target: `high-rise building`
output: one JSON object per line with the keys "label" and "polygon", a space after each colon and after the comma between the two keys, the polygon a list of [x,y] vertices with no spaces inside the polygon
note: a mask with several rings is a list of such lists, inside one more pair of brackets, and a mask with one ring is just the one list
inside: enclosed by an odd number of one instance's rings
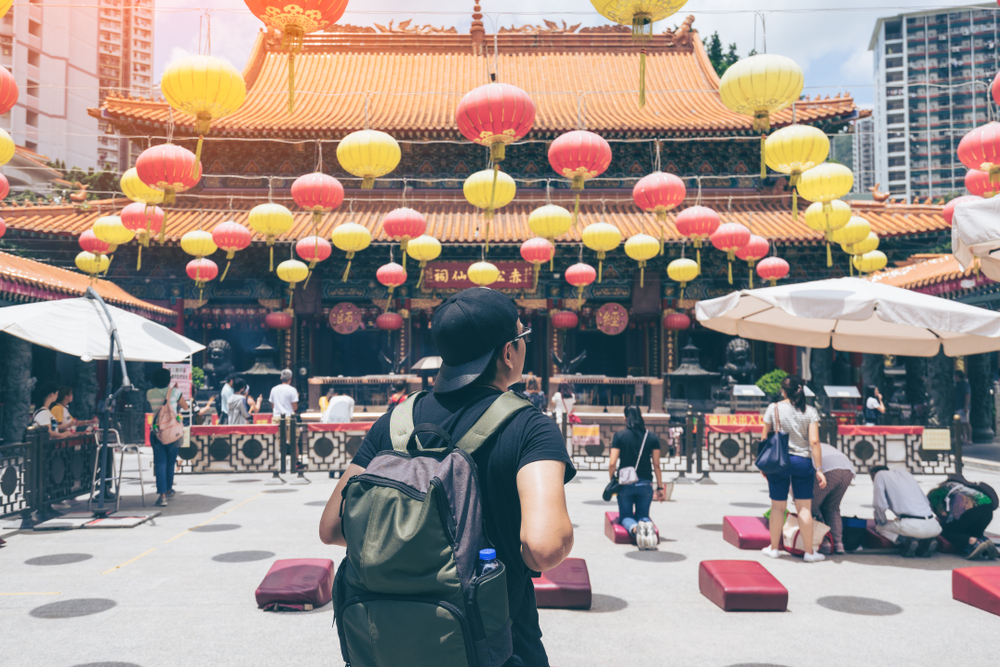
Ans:
{"label": "high-rise building", "polygon": [[87,108],[99,101],[97,71],[97,15],[86,0],[69,0],[48,5],[42,0],[30,0],[30,3],[19,3],[8,12],[0,23],[0,63],[13,73],[19,89],[19,97],[15,106],[0,118],[0,126],[9,132],[16,143],[36,153],[64,161],[68,167],[96,168],[98,160],[97,123],[88,115]]}
{"label": "high-rise building", "polygon": [[854,123],[852,167],[855,181],[855,191],[863,194],[876,185],[874,142],[874,118],[870,116],[860,119]]}
{"label": "high-rise building", "polygon": [[[154,0],[99,0],[100,15],[98,39],[100,88],[98,97],[102,103],[109,94],[150,97],[152,93],[153,43],[153,12]],[[123,171],[132,166],[137,155],[127,139],[121,138],[108,123],[101,121],[99,127],[101,135],[98,140],[98,162],[101,168],[114,171]]]}
{"label": "high-rise building", "polygon": [[987,122],[989,86],[1000,65],[997,4],[990,2],[952,10],[944,9],[904,14],[878,20],[869,47],[874,52],[875,84],[874,134],[875,178],[882,190],[909,199],[913,197],[934,197],[962,191],[966,170],[957,157],[957,144],[968,131]]}

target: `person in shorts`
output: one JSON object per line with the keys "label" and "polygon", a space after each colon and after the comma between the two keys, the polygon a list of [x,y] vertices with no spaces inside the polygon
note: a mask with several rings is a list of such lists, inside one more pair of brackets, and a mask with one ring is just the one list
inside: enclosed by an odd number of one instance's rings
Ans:
{"label": "person in shorts", "polygon": [[781,391],[783,400],[769,405],[765,413],[762,439],[767,439],[771,432],[787,433],[791,467],[784,473],[767,475],[771,505],[769,521],[771,544],[761,551],[766,555],[776,559],[783,553],[779,548],[790,486],[792,491],[805,552],[804,557],[805,562],[816,562],[824,560],[825,556],[813,550],[813,529],[812,504],[814,480],[822,488],[826,488],[826,479],[822,471],[822,456],[819,438],[819,416],[814,407],[806,405],[804,380],[795,375],[789,375],[782,382]]}

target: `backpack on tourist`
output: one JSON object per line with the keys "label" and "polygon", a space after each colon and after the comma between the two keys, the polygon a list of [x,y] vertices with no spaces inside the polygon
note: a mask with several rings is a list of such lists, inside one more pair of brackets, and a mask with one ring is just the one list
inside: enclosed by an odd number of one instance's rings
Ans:
{"label": "backpack on tourist", "polygon": [[157,412],[155,417],[156,433],[157,437],[161,444],[165,445],[172,444],[180,440],[184,437],[185,431],[183,426],[177,419],[176,413],[171,405],[170,399],[174,388],[172,383],[167,389],[166,396],[163,404]]}
{"label": "backpack on tourist", "polygon": [[[396,407],[389,418],[393,449],[376,454],[364,473],[349,480],[343,490],[341,517],[347,552],[334,579],[334,612],[344,661],[353,667],[404,665],[411,667],[500,667],[513,653],[505,566],[494,561],[477,577],[479,551],[492,546],[485,531],[477,466],[470,456],[504,428],[514,415],[531,404],[510,391],[501,395],[457,442],[437,424],[413,424],[414,405],[426,392],[416,393]],[[443,447],[423,448],[419,434],[431,434],[443,441]]]}

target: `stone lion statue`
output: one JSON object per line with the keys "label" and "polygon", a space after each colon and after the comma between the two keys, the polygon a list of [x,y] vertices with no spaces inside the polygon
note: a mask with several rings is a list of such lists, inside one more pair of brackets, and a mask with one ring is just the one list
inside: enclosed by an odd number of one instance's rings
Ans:
{"label": "stone lion statue", "polygon": [[729,385],[738,384],[752,384],[757,366],[750,361],[750,344],[747,340],[736,337],[726,345],[726,358],[727,362],[722,369],[722,379],[724,383]]}
{"label": "stone lion statue", "polygon": [[204,367],[207,389],[218,390],[228,375],[234,371],[232,360],[232,350],[229,342],[221,339],[215,339],[208,344],[208,358]]}

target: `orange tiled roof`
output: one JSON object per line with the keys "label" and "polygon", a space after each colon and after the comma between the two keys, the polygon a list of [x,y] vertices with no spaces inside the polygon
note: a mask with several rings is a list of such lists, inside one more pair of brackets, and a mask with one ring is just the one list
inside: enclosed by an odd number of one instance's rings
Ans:
{"label": "orange tiled roof", "polygon": [[868,276],[869,280],[907,289],[933,294],[940,294],[969,289],[994,282],[980,272],[976,272],[972,265],[964,270],[952,254],[930,254],[928,255],[915,255],[910,258],[911,263],[891,269],[884,270]]}
{"label": "orange tiled roof", "polygon": [[[473,55],[473,37],[468,34],[383,34],[351,33],[306,35],[302,54],[295,58],[295,114],[287,113],[287,55],[280,50],[280,42],[261,32],[243,74],[249,87],[246,102],[238,112],[212,123],[211,136],[315,137],[334,138],[365,127],[366,91],[370,91],[367,110],[369,127],[400,135],[458,136],[453,110],[464,93],[490,80],[493,35],[484,36],[491,56]],[[731,112],[720,103],[718,78],[695,31],[691,46],[673,46],[673,35],[656,35],[649,44],[646,106],[640,109],[637,103],[639,56],[628,32],[497,34],[497,70],[500,79],[529,91],[538,110],[531,138],[539,138],[578,128],[581,117],[591,131],[622,134],[647,133],[663,136],[680,133],[725,134],[751,131],[752,119]],[[170,115],[166,102],[108,97],[101,108],[89,112],[137,135],[165,130]],[[796,104],[797,122],[808,123],[851,116],[856,111],[852,97],[806,100]],[[176,113],[173,118],[181,134],[192,134],[194,119]],[[790,124],[793,114],[789,108],[773,117],[774,126]]]}
{"label": "orange tiled roof", "polygon": [[[19,295],[29,301],[58,299],[65,295],[76,297],[83,296],[91,283],[88,276],[6,253],[0,251],[0,292]],[[108,303],[158,320],[177,317],[175,312],[143,301],[132,296],[114,283],[104,280],[97,280],[92,284],[99,295]]]}
{"label": "orange tiled roof", "polygon": [[[703,196],[702,203],[719,211],[724,221],[742,222],[758,234],[783,243],[820,243],[822,235],[808,228],[802,220],[804,207],[800,207],[799,220],[793,222],[788,198],[768,199],[749,194],[732,197],[732,213],[728,213],[728,196]],[[428,233],[447,243],[477,243],[483,240],[478,231],[482,221],[481,213],[465,201],[460,191],[440,190],[408,198],[407,204],[421,212],[428,221]],[[85,211],[62,205],[0,208],[9,230],[59,235],[77,235],[90,228],[98,217],[117,211],[130,202],[124,200],[95,202]],[[167,218],[167,239],[175,244],[185,232],[201,228],[209,230],[222,221],[232,219],[246,225],[248,211],[252,206],[267,201],[236,201],[231,212],[229,194],[180,195],[177,205],[169,208]],[[581,200],[580,227],[559,238],[558,243],[579,243],[581,228],[601,220],[601,197],[606,197],[604,219],[617,225],[626,238],[640,232],[659,237],[660,231],[654,216],[644,213],[619,191],[598,191],[586,190]],[[860,201],[851,203],[855,213],[869,221],[873,230],[882,237],[935,232],[947,229],[941,206],[884,204]],[[338,210],[324,215],[318,232],[327,237],[335,226],[350,220],[364,225],[371,231],[376,242],[388,241],[381,229],[381,219],[391,210],[401,205],[398,199],[386,200],[381,192],[354,200],[354,215],[346,201]],[[498,212],[492,226],[492,240],[499,243],[519,243],[532,237],[527,221],[530,211],[545,203],[544,194],[527,192]],[[289,241],[312,234],[311,214],[298,210],[287,193],[275,195],[274,201],[290,208],[296,216],[292,231],[277,240]],[[552,202],[573,209],[572,193],[559,191],[552,194]],[[670,242],[683,240],[674,227],[675,211],[668,215],[666,237]]]}

